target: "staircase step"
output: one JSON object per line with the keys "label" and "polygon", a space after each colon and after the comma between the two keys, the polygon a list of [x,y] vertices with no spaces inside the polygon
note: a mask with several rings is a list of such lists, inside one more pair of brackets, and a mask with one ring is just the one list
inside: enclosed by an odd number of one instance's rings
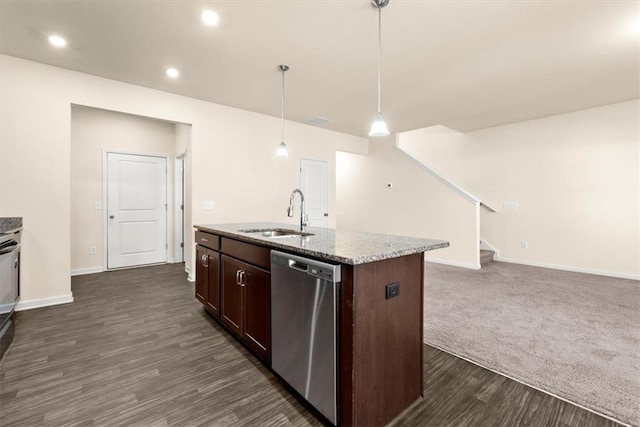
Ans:
{"label": "staircase step", "polygon": [[486,250],[480,250],[480,266],[484,266],[494,261],[495,252],[494,251]]}

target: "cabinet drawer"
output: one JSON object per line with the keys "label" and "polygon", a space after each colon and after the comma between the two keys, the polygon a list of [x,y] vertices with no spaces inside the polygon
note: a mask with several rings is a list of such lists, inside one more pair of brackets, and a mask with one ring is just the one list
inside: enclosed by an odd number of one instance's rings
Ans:
{"label": "cabinet drawer", "polygon": [[220,250],[220,237],[216,235],[211,234],[200,231],[195,231],[195,243],[206,247],[213,250]]}
{"label": "cabinet drawer", "polygon": [[270,272],[270,249],[268,248],[223,237],[221,242],[222,252],[226,254],[254,265],[262,268]]}

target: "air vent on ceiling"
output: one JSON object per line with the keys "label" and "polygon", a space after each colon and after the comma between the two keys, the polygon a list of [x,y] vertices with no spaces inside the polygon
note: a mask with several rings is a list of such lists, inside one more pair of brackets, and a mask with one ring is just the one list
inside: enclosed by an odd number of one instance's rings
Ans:
{"label": "air vent on ceiling", "polygon": [[320,117],[314,117],[309,120],[308,119],[308,124],[314,125],[317,126],[324,126],[331,122],[331,120],[326,118]]}

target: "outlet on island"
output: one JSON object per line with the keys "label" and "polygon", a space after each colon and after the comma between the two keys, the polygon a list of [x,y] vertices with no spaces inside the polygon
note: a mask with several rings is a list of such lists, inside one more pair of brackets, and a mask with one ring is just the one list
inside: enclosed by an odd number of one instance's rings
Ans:
{"label": "outlet on island", "polygon": [[385,290],[386,288],[386,299],[389,299],[400,295],[400,283],[396,282],[391,284],[386,285]]}

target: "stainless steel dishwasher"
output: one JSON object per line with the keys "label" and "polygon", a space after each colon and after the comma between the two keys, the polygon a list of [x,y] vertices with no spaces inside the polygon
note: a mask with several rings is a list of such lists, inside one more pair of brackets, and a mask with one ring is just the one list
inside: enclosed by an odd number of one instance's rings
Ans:
{"label": "stainless steel dishwasher", "polygon": [[339,288],[341,279],[341,266],[271,250],[271,303],[272,369],[276,372],[332,423],[337,425],[337,341],[338,325],[337,321]]}

